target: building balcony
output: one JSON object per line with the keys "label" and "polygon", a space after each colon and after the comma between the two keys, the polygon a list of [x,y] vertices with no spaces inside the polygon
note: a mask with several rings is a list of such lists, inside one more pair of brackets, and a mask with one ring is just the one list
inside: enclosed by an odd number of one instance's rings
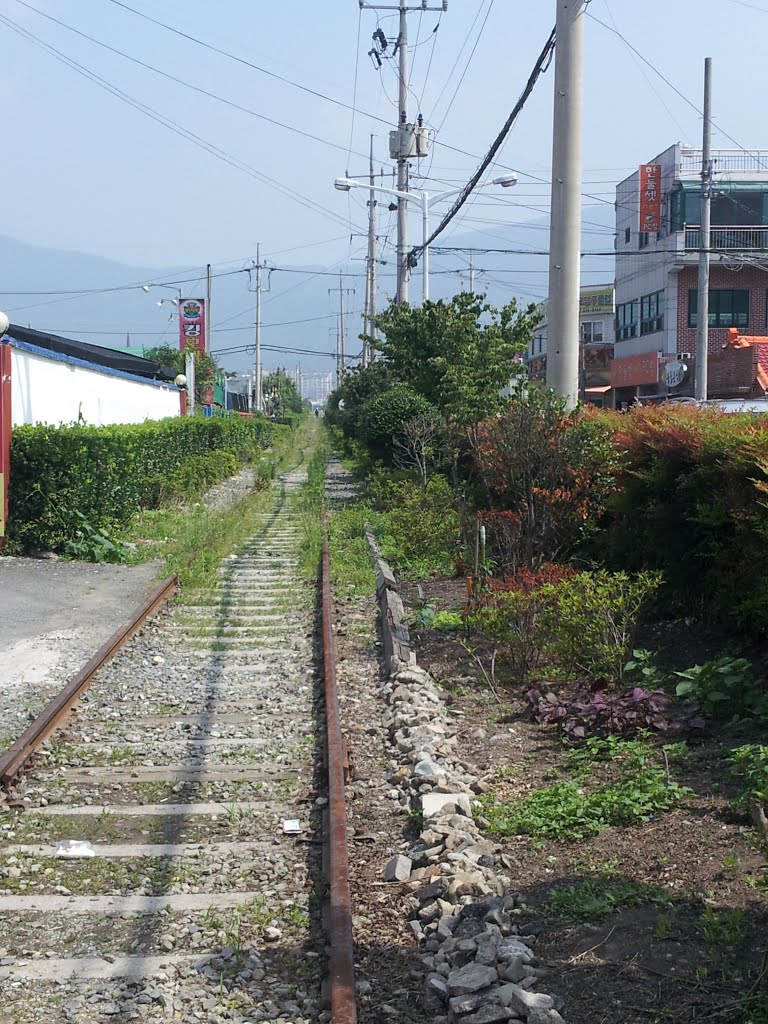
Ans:
{"label": "building balcony", "polygon": [[[712,151],[712,157],[715,173],[724,171],[741,172],[765,172],[768,167],[768,152],[760,150],[751,151],[722,149]],[[688,173],[700,173],[702,166],[702,151],[698,149],[687,149],[681,149],[680,156],[680,171]]]}
{"label": "building balcony", "polygon": [[[738,226],[718,225],[711,228],[710,239],[710,250],[743,251],[768,250],[768,226]],[[697,226],[692,227],[686,226],[685,231],[685,250],[698,250],[701,244],[701,229]]]}

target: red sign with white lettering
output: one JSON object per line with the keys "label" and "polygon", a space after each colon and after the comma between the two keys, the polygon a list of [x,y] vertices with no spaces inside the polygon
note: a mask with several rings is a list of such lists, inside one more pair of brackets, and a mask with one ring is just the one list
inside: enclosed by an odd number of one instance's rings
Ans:
{"label": "red sign with white lettering", "polygon": [[613,360],[611,367],[611,385],[615,388],[645,384],[657,384],[659,374],[659,359],[656,351]]}
{"label": "red sign with white lettering", "polygon": [[661,230],[661,164],[648,164],[640,166],[640,221],[639,228],[640,232],[657,232]]}

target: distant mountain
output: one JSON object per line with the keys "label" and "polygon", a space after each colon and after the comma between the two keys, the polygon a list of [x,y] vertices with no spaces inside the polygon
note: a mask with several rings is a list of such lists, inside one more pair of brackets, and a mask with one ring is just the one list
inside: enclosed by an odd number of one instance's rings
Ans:
{"label": "distant mountain", "polygon": [[[157,308],[158,300],[173,298],[173,288],[153,287],[148,294],[141,290],[142,282],[188,280],[201,269],[128,266],[93,255],[34,246],[0,235],[0,306],[15,323],[110,347],[130,344],[137,347],[176,342],[175,311],[169,303]],[[308,370],[332,369],[334,360],[323,355],[335,350],[335,304],[328,294],[335,280],[325,273],[310,277],[324,267],[279,263],[289,271],[272,273],[263,298],[263,340],[265,369],[298,364]],[[468,269],[468,255],[459,251],[440,253],[439,247],[547,251],[549,238],[545,219],[518,224],[495,223],[486,229],[446,235],[436,241],[431,263],[430,292],[432,298],[448,297],[467,285],[468,278],[444,271],[455,268]],[[245,372],[253,366],[253,353],[226,351],[253,344],[255,295],[248,291],[247,275],[235,265],[216,268],[213,291],[212,348],[225,368]],[[491,301],[499,305],[513,295],[535,302],[546,293],[547,255],[483,252],[471,256],[476,272],[476,290],[486,290]],[[607,206],[585,210],[584,251],[612,251],[613,209]],[[348,296],[347,353],[357,354],[364,283],[362,277],[344,283],[356,286],[356,294]],[[585,283],[613,279],[612,260],[583,258]],[[384,268],[378,302],[394,291],[393,263]],[[205,281],[203,276],[182,286],[189,298],[205,295]],[[417,268],[411,282],[412,300],[418,301],[421,294],[421,268]],[[288,346],[312,351],[312,355],[272,351],[269,346]],[[361,276],[365,264],[355,261],[346,269]],[[56,295],[77,289],[88,292],[80,295]],[[52,294],[22,294],[33,291]]]}

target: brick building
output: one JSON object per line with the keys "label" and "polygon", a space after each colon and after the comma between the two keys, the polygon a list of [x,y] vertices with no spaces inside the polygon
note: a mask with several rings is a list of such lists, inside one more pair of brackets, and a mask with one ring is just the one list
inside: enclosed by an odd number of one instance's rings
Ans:
{"label": "brick building", "polygon": [[[616,187],[616,344],[610,379],[616,404],[639,398],[660,398],[693,395],[695,368],[698,258],[700,239],[700,152],[676,144],[658,156],[650,166],[657,168],[660,202],[658,230],[642,232],[640,220],[641,171],[636,172]],[[713,152],[714,188],[712,205],[709,356],[709,397],[747,397],[765,394],[768,379],[761,369],[768,327],[768,153],[719,150]],[[732,344],[728,331],[735,328],[742,341]]]}

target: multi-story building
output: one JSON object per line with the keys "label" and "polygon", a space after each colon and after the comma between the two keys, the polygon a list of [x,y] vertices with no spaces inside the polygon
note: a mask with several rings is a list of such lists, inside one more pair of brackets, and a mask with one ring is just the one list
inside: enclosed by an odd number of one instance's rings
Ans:
{"label": "multi-story building", "polygon": [[[692,396],[694,392],[702,152],[677,144],[660,154],[653,162],[618,184],[616,192],[616,341],[611,377],[616,405],[637,399]],[[764,394],[763,345],[768,329],[768,152],[717,150],[712,153],[713,180],[708,365],[709,397],[741,397]],[[657,202],[657,216],[649,219],[659,230],[647,231],[641,217],[641,185],[645,198]],[[735,328],[739,335],[750,335],[749,344],[735,344],[728,330]],[[651,191],[646,190],[650,171]]]}
{"label": "multi-story building", "polygon": [[[580,392],[584,400],[601,405],[610,389],[610,368],[614,353],[614,290],[613,283],[582,288],[580,294]],[[533,379],[542,380],[546,378],[548,328],[547,317],[547,303],[543,302],[540,307],[543,318],[532,339],[526,357],[528,375]]]}

